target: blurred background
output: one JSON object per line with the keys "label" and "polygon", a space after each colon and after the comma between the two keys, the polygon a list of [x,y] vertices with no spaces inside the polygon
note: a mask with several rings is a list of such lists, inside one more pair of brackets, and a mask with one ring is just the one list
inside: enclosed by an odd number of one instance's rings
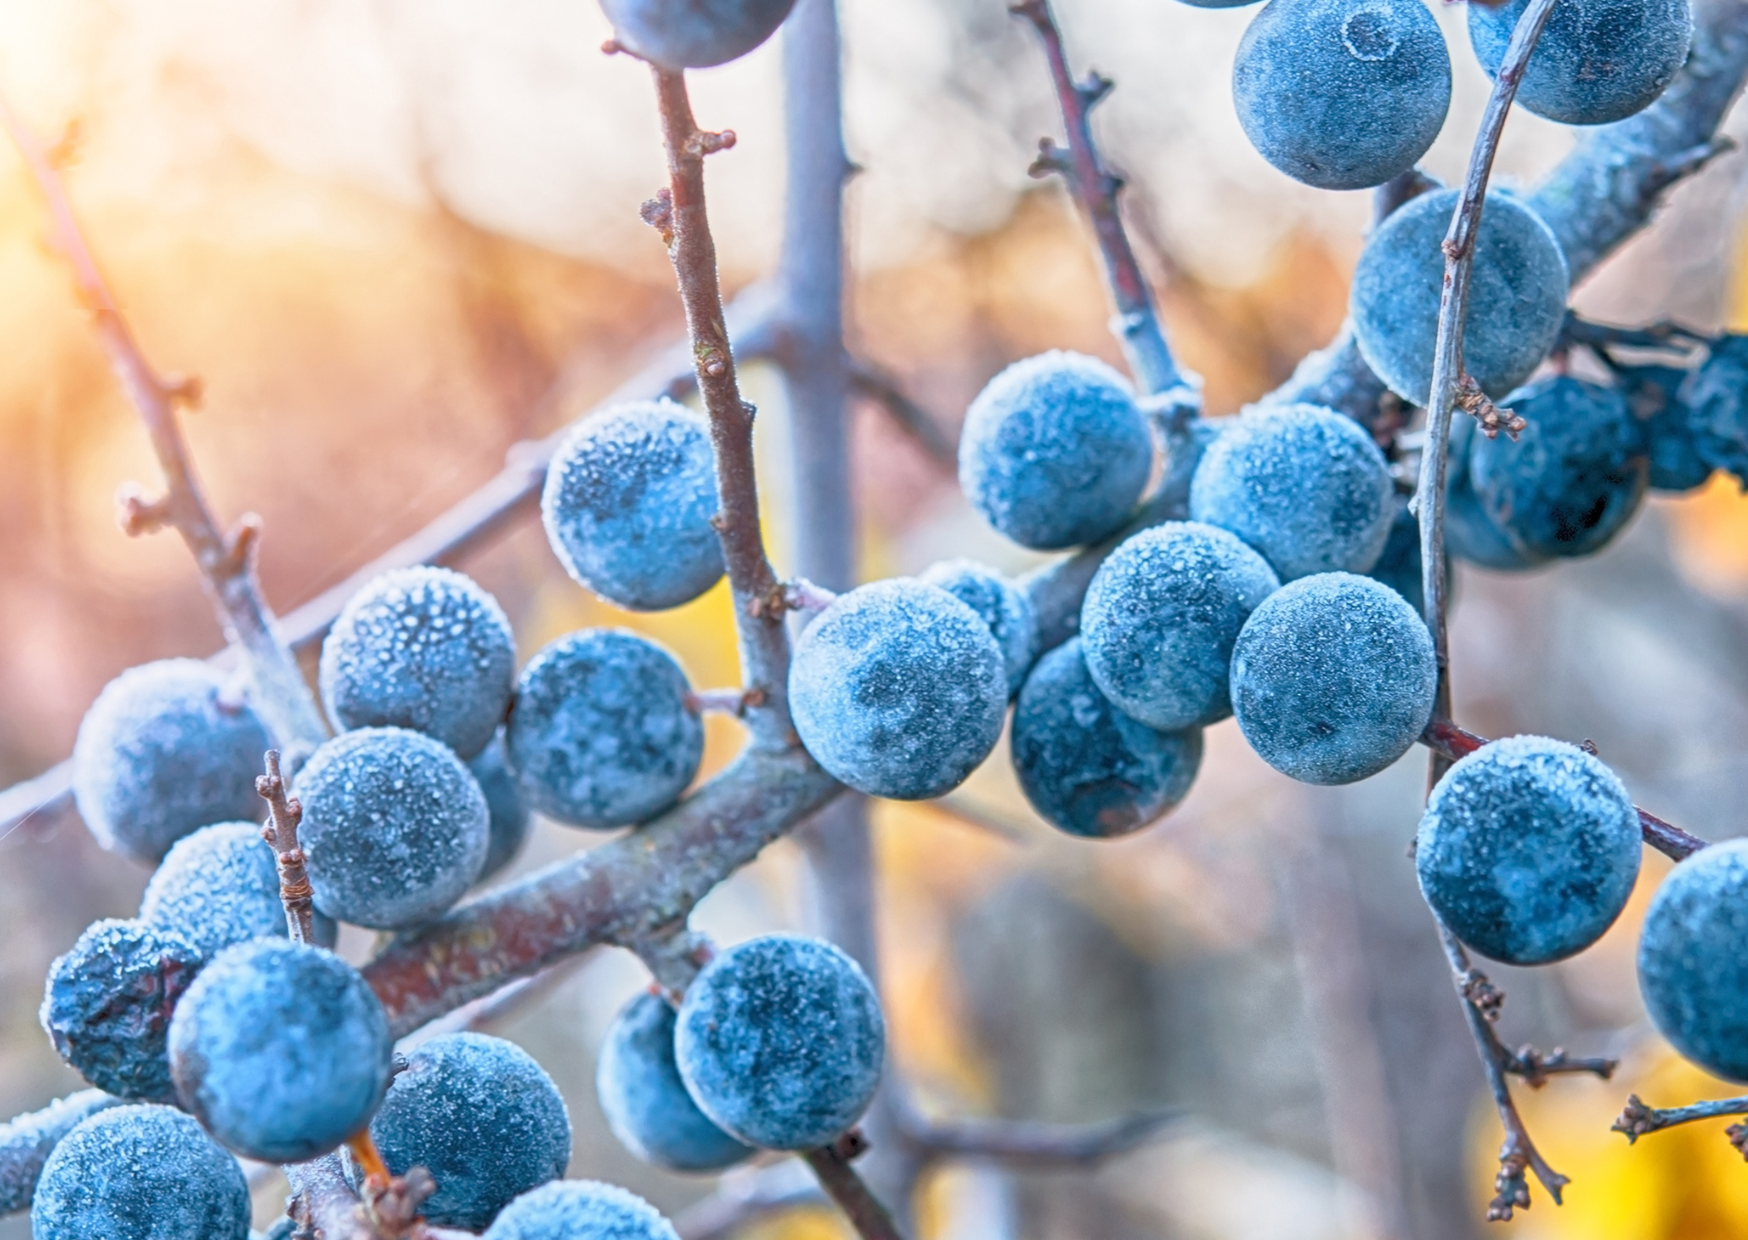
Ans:
{"label": "blurred background", "polygon": [[[573,420],[679,334],[666,255],[636,211],[663,178],[646,72],[596,50],[609,31],[589,0],[488,5],[450,0],[0,0],[0,89],[45,138],[79,118],[85,138],[68,187],[145,349],[162,369],[199,374],[208,398],[186,427],[219,512],[263,514],[265,591],[282,612],[336,583],[497,472],[512,446]],[[1099,845],[1060,837],[1029,813],[1001,749],[962,792],[962,809],[875,804],[885,994],[897,1065],[928,1109],[1070,1121],[1176,1103],[1194,1115],[1163,1141],[1094,1169],[1024,1174],[960,1165],[927,1183],[920,1221],[932,1239],[1459,1240],[1481,1233],[1499,1133],[1405,849],[1419,816],[1424,755],[1351,789],[1306,789],[1265,768],[1228,722],[1210,730],[1202,778],[1177,814],[1139,837]],[[1038,136],[1059,131],[1041,53],[999,0],[842,0],[846,53],[854,348],[896,378],[950,436],[982,382],[1009,361],[1054,346],[1116,359],[1095,254],[1060,187],[1025,176]],[[210,654],[221,641],[183,546],[170,536],[129,541],[114,526],[115,487],[158,474],[44,235],[41,206],[10,146],[0,152],[0,787],[61,760],[90,699],[120,669],[157,657]],[[1743,833],[1748,740],[1748,502],[1722,480],[1687,498],[1655,500],[1603,555],[1523,577],[1460,570],[1453,627],[1458,718],[1473,730],[1593,739],[1641,804],[1713,840]],[[1110,160],[1132,178],[1128,210],[1176,347],[1222,414],[1258,397],[1336,330],[1370,203],[1293,184],[1257,158],[1236,124],[1226,80],[1249,10],[1200,10],[1162,0],[1058,0],[1071,55],[1120,83],[1096,121]],[[1509,993],[1503,1037],[1624,1060],[1614,1083],[1562,1078],[1522,1102],[1544,1154],[1573,1181],[1562,1209],[1545,1198],[1501,1233],[1596,1240],[1716,1237],[1748,1229],[1748,1171],[1714,1122],[1655,1135],[1631,1150],[1607,1127],[1629,1091],[1669,1106],[1728,1089],[1678,1062],[1645,1026],[1631,962],[1638,914],[1667,863],[1650,853],[1635,904],[1603,942],[1574,961],[1532,973],[1490,969]],[[91,919],[134,912],[146,873],[97,849],[75,820],[43,817],[0,839],[0,1114],[37,1106],[80,1084],[54,1057],[35,1017],[46,966]],[[1748,160],[1731,154],[1676,191],[1657,223],[1576,294],[1593,318],[1748,328],[1741,244]],[[942,463],[874,407],[856,410],[854,477],[868,579],[967,554],[1015,572],[1038,563],[980,523]],[[593,1052],[610,1017],[646,980],[630,956],[598,952],[534,1006],[492,1027],[532,1050],[565,1090],[577,1132],[572,1173],[621,1182],[676,1211],[712,1187],[640,1166],[606,1133],[593,1100]],[[781,96],[775,45],[694,79],[699,121],[741,138],[708,169],[718,246],[731,289],[770,272],[782,213]],[[737,679],[725,592],[655,617],[615,613],[569,581],[527,522],[462,565],[503,601],[526,653],[581,625],[629,624],[669,645],[701,687]],[[799,851],[785,841],[706,900],[698,923],[726,942],[802,921]],[[789,505],[781,383],[755,366],[768,536],[781,571],[796,518]],[[1462,35],[1462,8],[1434,2],[1454,50],[1456,103],[1428,168],[1458,176],[1487,87]],[[1508,127],[1500,176],[1530,182],[1569,148],[1570,132],[1519,112]],[[749,1226],[745,1238],[840,1236],[829,1212],[802,1211]],[[592,846],[599,837],[541,823],[519,870]],[[734,752],[735,725],[715,720],[708,766]],[[259,1192],[260,1222],[278,1212],[282,1183]]]}

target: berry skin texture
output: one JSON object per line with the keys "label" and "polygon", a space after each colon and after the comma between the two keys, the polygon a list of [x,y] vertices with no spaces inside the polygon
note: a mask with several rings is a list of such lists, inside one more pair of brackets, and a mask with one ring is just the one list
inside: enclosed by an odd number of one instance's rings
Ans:
{"label": "berry skin texture", "polygon": [[1444,123],[1451,97],[1451,61],[1438,23],[1420,0],[1271,0],[1249,25],[1237,50],[1233,71],[1233,93],[1239,119],[1254,148],[1276,168],[1299,181],[1322,189],[1351,190],[1376,186],[1411,168],[1432,145]]}
{"label": "berry skin texture", "polygon": [[1632,892],[1640,868],[1641,840],[1637,813],[1623,785],[1605,764],[1576,746],[1538,736],[1516,736],[1494,742],[1456,762],[1434,788],[1419,828],[1414,855],[1421,889],[1431,907],[1458,938],[1485,956],[1514,965],[1541,965],[1570,957],[1592,944],[1615,922]]}
{"label": "berry skin texture", "polygon": [[1256,550],[1285,582],[1316,573],[1369,570],[1383,551],[1394,515],[1393,484],[1381,450],[1354,420],[1315,404],[1251,409],[1229,423],[1204,453],[1192,479],[1189,514],[1193,520],[1230,531]]}
{"label": "berry skin texture", "polygon": [[795,727],[806,749],[833,777],[869,795],[908,800],[937,796],[959,785],[988,755],[998,741],[1009,696],[1003,655],[989,628],[972,609],[944,590],[905,577],[868,584],[840,596],[805,629],[795,647],[788,685]]}
{"label": "berry skin texture", "polygon": [[468,762],[468,768],[480,786],[488,807],[489,825],[489,841],[486,859],[475,882],[483,882],[500,872],[514,860],[526,842],[532,821],[513,772],[509,769],[506,739],[501,731],[481,753]]}
{"label": "berry skin texture", "polygon": [[1038,550],[1059,549],[1096,541],[1120,527],[1139,498],[1151,468],[1152,446],[1148,428],[1126,380],[1106,364],[1084,355],[1052,351],[1014,363],[992,378],[968,409],[961,435],[958,476],[963,493],[992,526],[1016,543]]}
{"label": "berry skin texture", "polygon": [[1678,493],[1694,490],[1710,479],[1713,466],[1701,456],[1689,418],[1689,411],[1678,395],[1693,372],[1684,368],[1654,366],[1622,367],[1614,376],[1633,416],[1641,427],[1649,462],[1648,483],[1651,490]]}
{"label": "berry skin texture", "polygon": [[[1515,100],[1532,113],[1569,125],[1595,125],[1616,121],[1637,113],[1654,101],[1685,62],[1693,29],[1689,0],[1568,0],[1555,6],[1529,60]],[[1471,6],[1467,17],[1470,40],[1478,60],[1490,77],[1496,76],[1514,28],[1529,0],[1509,0],[1495,7]]]}
{"label": "berry skin texture", "polygon": [[226,950],[207,965],[176,1009],[169,1040],[172,1074],[181,1103],[215,1139],[237,1154],[265,1162],[299,1162],[322,1156],[365,1127],[388,1088],[393,1045],[383,1008],[357,971],[327,950],[274,939],[259,939]]}
{"label": "berry skin texture", "polygon": [[1011,744],[1013,760],[1022,789],[1037,813],[1060,830],[1083,838],[1114,838],[1139,830],[1169,813],[1186,795],[1199,768],[1203,750],[1202,730],[1158,731],[1120,712],[1100,691],[1085,667],[1081,638],[1074,638],[1046,654],[1035,666],[1016,704]]}
{"label": "berry skin texture", "polygon": [[80,1123],[56,1146],[44,1165],[31,1207],[31,1235],[38,1240],[249,1240],[250,1198],[246,1181],[236,1160],[212,1142],[192,1118],[167,1106],[127,1106],[106,1110]]}
{"label": "berry skin texture", "polygon": [[675,802],[697,773],[703,754],[703,726],[697,711],[687,704],[689,688],[684,672],[668,651],[637,635],[617,630],[585,630],[559,638],[538,653],[522,672],[507,734],[510,763],[526,801],[539,812],[567,825],[604,830],[644,821]]}
{"label": "berry skin texture", "polygon": [[854,1124],[872,1100],[884,1063],[885,1028],[878,997],[859,965],[833,945],[807,937],[775,935],[744,942],[718,955],[691,984],[677,1017],[675,1055],[684,1084],[699,1108],[720,1127],[749,1144],[775,1149],[800,1150],[828,1144]]}
{"label": "berry skin texture", "polygon": [[103,848],[155,864],[179,838],[206,824],[254,817],[263,808],[253,785],[270,742],[263,724],[218,671],[198,660],[174,658],[127,669],[105,687],[81,722],[73,756],[73,789],[82,818]]}
{"label": "berry skin texture", "polygon": [[1229,672],[1232,646],[1248,614],[1281,583],[1263,558],[1228,531],[1197,523],[1169,522],[1146,530],[1125,541],[1104,562],[1090,584],[1081,610],[1080,633],[1087,670],[1103,695],[1128,716],[1157,730],[1181,729],[1215,722],[1230,715]]}
{"label": "berry skin texture", "polygon": [[1634,516],[1646,491],[1649,465],[1640,429],[1620,392],[1561,375],[1519,389],[1504,405],[1529,423],[1515,443],[1508,435],[1472,437],[1468,454],[1468,483],[1482,510],[1525,559],[1584,556],[1599,550]]}
{"label": "berry skin texture", "polygon": [[572,578],[606,600],[635,611],[675,608],[704,594],[724,573],[719,536],[711,522],[718,510],[713,451],[707,425],[700,416],[666,399],[619,404],[592,416],[567,435],[552,459],[542,496],[541,514],[550,545]]}
{"label": "berry skin texture", "polygon": [[[548,1074],[521,1048],[501,1038],[470,1032],[433,1037],[406,1054],[406,1068],[396,1074],[369,1128],[390,1173],[403,1176],[413,1165],[424,1166],[436,1178],[437,1190],[420,1208],[424,1218],[440,1226],[482,1231],[512,1199],[562,1176],[571,1154],[572,1129],[564,1102]],[[358,1189],[363,1177],[349,1150],[341,1154],[348,1180]]]}
{"label": "berry skin texture", "polygon": [[509,622],[493,597],[464,575],[447,569],[422,566],[392,571],[377,578],[349,600],[323,644],[319,678],[322,697],[337,730],[393,726],[427,733],[467,759],[479,753],[491,739],[507,711],[515,670],[515,645]]}
{"label": "berry skin texture", "polygon": [[786,18],[795,0],[601,0],[602,8],[614,28],[616,42],[637,55],[669,69],[702,68],[725,63],[745,55],[766,41]]}
{"label": "berry skin texture", "polygon": [[745,1160],[755,1151],[725,1132],[700,1111],[687,1092],[675,1061],[675,1011],[663,998],[647,992],[633,999],[617,1016],[601,1048],[596,1077],[597,1096],[612,1132],[629,1151],[644,1161],[674,1171],[694,1173],[716,1172]]}
{"label": "berry skin texture", "polygon": [[1252,748],[1272,767],[1302,782],[1327,785],[1351,783],[1378,773],[1402,756],[1422,732],[1431,715],[1436,685],[1436,667],[1431,639],[1422,620],[1396,591],[1367,577],[1335,572],[1302,579],[1282,588],[1254,610],[1234,646],[1232,670],[1233,705],[1240,728]]}
{"label": "berry skin texture", "polygon": [[299,835],[317,908],[334,919],[379,930],[417,925],[443,914],[479,875],[489,844],[488,807],[476,780],[450,749],[425,734],[398,728],[373,728],[344,733],[320,746],[297,776],[294,785],[305,810]]}
{"label": "berry skin texture", "polygon": [[174,1101],[166,1043],[173,1009],[192,983],[202,964],[202,952],[193,942],[172,930],[135,921],[101,920],[86,928],[70,950],[51,964],[39,1019],[61,1057],[95,1086],[123,1098],[155,1102]]}
{"label": "berry skin texture", "polygon": [[1638,955],[1640,989],[1653,1023],[1681,1054],[1709,1072],[1738,1083],[1748,1083],[1748,840],[1734,839],[1704,848],[1677,865],[1665,878],[1652,899],[1642,927]]}
{"label": "berry skin texture", "polygon": [[484,1234],[487,1240],[680,1240],[673,1227],[653,1206],[623,1188],[594,1181],[568,1180],[546,1184],[519,1197],[508,1205]]}
{"label": "berry skin texture", "polygon": [[1005,577],[991,569],[965,558],[931,565],[918,579],[925,583],[939,587],[964,603],[984,621],[1001,650],[1008,679],[1009,696],[1017,693],[1037,655],[1038,637],[1036,613],[1028,596]]}
{"label": "berry skin texture", "polygon": [[1730,472],[1740,480],[1748,477],[1748,335],[1727,335],[1711,348],[1709,356],[1682,385],[1679,395],[1698,456],[1708,465]]}
{"label": "berry skin texture", "polygon": [[1454,417],[1451,427],[1447,461],[1445,530],[1447,554],[1495,571],[1523,571],[1546,563],[1544,558],[1531,552],[1497,525],[1483,508],[1473,489],[1470,462],[1474,441],[1479,437],[1474,420],[1465,415]]}
{"label": "berry skin texture", "polygon": [[[289,937],[274,852],[254,823],[240,822],[206,826],[177,842],[148,882],[138,917],[154,927],[181,935],[195,945],[203,958],[209,958],[225,948],[260,937]],[[337,929],[332,920],[318,912],[314,918],[317,945],[332,947]]]}
{"label": "berry skin texture", "polygon": [[[1503,191],[1487,194],[1474,257],[1463,347],[1466,370],[1489,396],[1499,399],[1527,380],[1555,342],[1564,315],[1568,283],[1566,262],[1552,231],[1528,206]],[[1350,288],[1350,309],[1356,341],[1364,359],[1398,396],[1422,407],[1428,405],[1444,264],[1441,246],[1459,196],[1456,190],[1425,193],[1394,212],[1373,233],[1360,256]]]}

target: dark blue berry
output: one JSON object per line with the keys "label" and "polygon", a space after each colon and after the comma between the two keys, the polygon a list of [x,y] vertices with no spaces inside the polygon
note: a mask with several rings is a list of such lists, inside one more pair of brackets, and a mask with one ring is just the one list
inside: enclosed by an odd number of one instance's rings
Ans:
{"label": "dark blue berry", "polygon": [[87,927],[70,950],[51,964],[40,1014],[41,1023],[61,1057],[94,1085],[120,1097],[157,1102],[172,1101],[175,1095],[165,1046],[173,1010],[200,970],[204,955],[197,945],[174,930],[137,921],[104,920]]}
{"label": "dark blue berry", "polygon": [[[562,1098],[548,1074],[524,1050],[501,1038],[468,1032],[433,1037],[407,1053],[370,1125],[371,1135],[390,1173],[403,1176],[413,1165],[425,1167],[436,1180],[436,1192],[422,1204],[423,1217],[440,1226],[482,1231],[513,1198],[563,1175],[571,1154],[571,1124]],[[349,1180],[357,1187],[363,1177],[348,1151],[342,1155]]]}
{"label": "dark blue berry", "polygon": [[107,685],[82,720],[73,754],[73,787],[80,814],[101,845],[140,860],[156,863],[179,838],[204,825],[253,817],[262,809],[254,787],[270,740],[261,722],[223,674],[198,660],[172,659],[130,668]]}
{"label": "dark blue berry", "polygon": [[488,848],[488,807],[477,782],[453,751],[427,735],[398,728],[371,728],[345,733],[319,746],[294,782],[304,813],[300,834],[316,907],[334,919],[379,929],[405,927],[435,918],[457,901],[479,874]]}
{"label": "dark blue berry", "polygon": [[712,522],[718,510],[713,450],[705,420],[676,403],[666,400],[620,404],[590,416],[565,437],[549,468],[542,498],[542,515],[549,542],[571,577],[608,601],[637,611],[677,607],[703,594],[724,575],[720,541]]}
{"label": "dark blue berry", "polygon": [[1038,652],[1038,628],[1035,610],[1028,596],[1010,581],[990,568],[964,558],[933,565],[919,577],[922,582],[939,587],[964,603],[987,624],[1002,653],[1007,674],[1009,696],[1017,692]]}
{"label": "dark blue berry", "polygon": [[540,812],[567,825],[603,829],[643,822],[674,803],[696,775],[703,755],[703,726],[697,710],[688,703],[689,687],[683,670],[667,651],[640,636],[615,630],[585,630],[562,637],[545,647],[523,670],[507,734],[509,759],[527,803]]}
{"label": "dark blue berry", "polygon": [[1056,549],[1096,541],[1120,527],[1139,498],[1151,468],[1152,447],[1147,425],[1125,380],[1106,364],[1084,355],[1054,351],[1014,363],[993,378],[969,407],[961,434],[958,477],[965,495],[990,524],[1013,541],[1034,549]]}
{"label": "dark blue berry", "polygon": [[519,853],[529,834],[532,818],[513,773],[508,766],[507,743],[502,732],[467,765],[479,784],[487,803],[489,819],[489,842],[486,858],[475,882],[483,882],[504,869]]}
{"label": "dark blue berry", "polygon": [[721,64],[745,55],[767,40],[786,18],[795,0],[601,0],[602,7],[614,29],[616,41],[637,55],[670,69],[699,68]]}
{"label": "dark blue berry", "polygon": [[[1552,231],[1530,208],[1506,192],[1488,193],[1474,255],[1463,348],[1466,370],[1486,393],[1499,399],[1528,379],[1556,340],[1564,317],[1568,280],[1566,262]],[[1428,405],[1445,260],[1441,248],[1459,195],[1456,190],[1425,193],[1394,212],[1375,230],[1362,252],[1350,288],[1350,309],[1356,341],[1364,359],[1398,396],[1420,406]]]}
{"label": "dark blue berry", "polygon": [[1473,442],[1479,438],[1475,421],[1465,414],[1457,413],[1452,421],[1447,458],[1445,528],[1447,555],[1496,571],[1522,571],[1546,563],[1545,558],[1534,554],[1497,525],[1483,508],[1473,489],[1469,469]]}
{"label": "dark blue berry", "polygon": [[505,717],[515,672],[515,646],[509,622],[493,597],[464,575],[446,569],[422,566],[391,571],[373,581],[348,601],[323,644],[320,666],[321,693],[337,729],[394,726],[430,734],[466,759],[483,749]]}
{"label": "dark blue berry", "polygon": [[1692,372],[1686,369],[1650,365],[1618,368],[1615,380],[1642,432],[1649,463],[1648,484],[1651,490],[1680,493],[1695,489],[1709,480],[1713,466],[1700,455],[1689,419],[1689,411],[1678,395]]}
{"label": "dark blue berry", "polygon": [[961,783],[988,755],[999,738],[1008,698],[1004,657],[989,628],[975,612],[946,591],[913,579],[897,578],[865,585],[840,597],[805,629],[797,644],[787,686],[796,730],[809,753],[834,777],[870,795],[901,799],[936,797]]}
{"label": "dark blue berry", "polygon": [[1461,940],[1487,957],[1517,965],[1543,965],[1575,954],[1596,941],[1618,917],[1632,891],[1639,869],[1641,848],[1638,816],[1626,791],[1609,767],[1576,746],[1538,736],[1516,736],[1494,742],[1456,762],[1434,788],[1419,828],[1415,856],[1421,891],[1440,918]]}
{"label": "dark blue berry", "polygon": [[[1566,124],[1593,125],[1617,121],[1638,112],[1655,100],[1685,63],[1693,27],[1688,0],[1561,0],[1553,9],[1529,59],[1515,101],[1532,113]],[[1516,24],[1528,5],[1528,0],[1509,0],[1496,6],[1470,5],[1468,11],[1469,36],[1477,58],[1490,77],[1496,75]]]}
{"label": "dark blue berry", "polygon": [[1397,592],[1367,577],[1338,573],[1303,578],[1282,588],[1255,609],[1235,644],[1232,668],[1233,707],[1241,729],[1254,750],[1272,766],[1295,779],[1314,784],[1344,784],[1369,777],[1395,762],[1416,741],[1430,717],[1437,683],[1432,641],[1422,620]]}
{"label": "dark blue berry", "polygon": [[1186,795],[1199,768],[1203,750],[1202,730],[1158,731],[1131,718],[1111,704],[1092,680],[1082,655],[1082,639],[1077,637],[1047,653],[1036,665],[1017,698],[1010,751],[1023,792],[1040,815],[1058,829],[1086,838],[1110,838],[1134,832],[1168,814]]}
{"label": "dark blue berry", "polygon": [[204,968],[175,1011],[169,1041],[172,1074],[180,1101],[222,1145],[245,1157],[279,1163],[306,1161],[329,1152],[366,1126],[388,1087],[393,1045],[382,1006],[356,970],[325,949],[273,939],[258,939],[225,950]]}
{"label": "dark blue berry", "polygon": [[1558,374],[1519,390],[1504,404],[1506,409],[1522,416],[1528,424],[1515,441],[1507,435],[1473,437],[1468,453],[1468,483],[1483,512],[1526,559],[1582,556],[1599,550],[1632,518],[1645,494],[1648,466],[1641,431],[1619,391]]}
{"label": "dark blue berry", "polygon": [[1676,866],[1661,883],[1645,915],[1638,952],[1638,970],[1642,995],[1654,1025],[1680,1053],[1710,1073],[1741,1083],[1748,1082],[1748,840],[1734,839],[1702,849]]}
{"label": "dark blue berry", "polygon": [[1451,61],[1441,30],[1421,0],[1271,0],[1252,21],[1238,48],[1233,68],[1233,94],[1240,122],[1255,148],[1275,167],[1298,180],[1324,189],[1353,190],[1378,185],[1413,167],[1437,137],[1445,119],[1451,96]]}
{"label": "dark blue berry", "polygon": [[1705,361],[1693,371],[1679,392],[1697,454],[1705,463],[1733,474],[1740,481],[1748,478],[1748,335],[1726,335],[1711,348]]}
{"label": "dark blue berry", "polygon": [[1087,669],[1103,694],[1124,713],[1154,729],[1175,729],[1213,723],[1230,715],[1229,670],[1233,642],[1251,611],[1281,584],[1265,559],[1228,531],[1204,524],[1171,522],[1144,531],[1126,540],[1107,558],[1091,582],[1081,609],[1080,634]]}
{"label": "dark blue berry", "polygon": [[814,939],[775,935],[744,942],[718,955],[689,987],[677,1017],[676,1060],[687,1089],[701,1110],[723,1129],[751,1145],[798,1151],[828,1144],[854,1124],[871,1101],[883,1070],[885,1043],[884,1021],[874,988],[856,963],[833,945]]}
{"label": "dark blue berry", "polygon": [[[140,920],[184,936],[207,958],[228,947],[258,937],[287,937],[288,931],[275,855],[254,823],[240,822],[206,826],[177,842],[148,882],[140,908]],[[314,916],[317,945],[333,946],[337,927],[332,920],[319,912]]]}
{"label": "dark blue berry", "polygon": [[522,1195],[505,1208],[485,1234],[486,1240],[680,1240],[670,1223],[648,1203],[623,1188],[594,1181],[567,1180],[548,1184]]}
{"label": "dark blue berry", "polygon": [[[1396,513],[1384,551],[1378,561],[1366,575],[1387,585],[1401,594],[1417,614],[1424,614],[1423,562],[1421,557],[1419,524],[1415,514],[1409,511],[1406,502],[1397,499]],[[1448,596],[1452,583],[1451,564],[1449,501],[1447,498],[1447,528],[1446,591]]]}
{"label": "dark blue berry", "polygon": [[104,1111],[80,1123],[56,1146],[44,1165],[30,1210],[33,1240],[249,1240],[250,1201],[247,1183],[236,1160],[212,1142],[193,1119],[169,1106],[125,1106]]}
{"label": "dark blue berry", "polygon": [[752,1148],[730,1136],[700,1111],[686,1090],[675,1059],[675,1011],[665,999],[646,992],[632,1000],[617,1016],[603,1043],[597,1063],[596,1087],[599,1103],[612,1131],[626,1148],[646,1162],[679,1172],[713,1172],[741,1162],[753,1153]]}
{"label": "dark blue berry", "polygon": [[1369,570],[1383,551],[1393,515],[1393,482],[1381,450],[1354,420],[1318,405],[1259,406],[1230,421],[1202,456],[1193,477],[1189,513],[1194,520],[1231,531],[1261,554],[1284,582],[1318,572]]}

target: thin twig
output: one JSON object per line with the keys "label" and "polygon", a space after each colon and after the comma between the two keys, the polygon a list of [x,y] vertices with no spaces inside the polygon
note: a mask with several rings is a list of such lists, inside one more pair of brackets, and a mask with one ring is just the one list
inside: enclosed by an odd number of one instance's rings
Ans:
{"label": "thin twig", "polygon": [[709,418],[717,472],[719,515],[715,518],[734,602],[744,685],[765,695],[760,706],[749,712],[748,725],[755,745],[781,749],[795,744],[786,701],[789,648],[782,607],[771,605],[781,591],[762,542],[753,449],[753,407],[742,399],[725,322],[714,243],[707,216],[704,180],[705,156],[734,145],[732,130],[717,134],[700,130],[694,120],[683,73],[653,67],[669,174],[669,188],[644,206],[644,219],[664,235],[675,271],[691,342],[699,390]]}
{"label": "thin twig", "polygon": [[906,395],[897,382],[866,361],[852,357],[849,361],[848,376],[851,388],[855,394],[877,405],[937,464],[950,471],[956,467],[957,447],[947,432],[930,412]]}
{"label": "thin twig", "polygon": [[766,1166],[735,1169],[722,1177],[715,1192],[691,1206],[672,1220],[681,1240],[729,1240],[744,1224],[774,1213],[803,1206],[826,1205],[828,1201],[815,1178],[801,1160],[787,1159]]}
{"label": "thin twig", "polygon": [[1089,1166],[1156,1141],[1183,1118],[1181,1111],[1169,1110],[1142,1112],[1106,1121],[1083,1124],[1061,1124],[1011,1119],[926,1117],[902,1100],[894,1109],[903,1139],[931,1161],[947,1157],[982,1158],[1031,1167]]}
{"label": "thin twig", "polygon": [[262,830],[263,837],[276,854],[281,894],[290,936],[295,943],[313,942],[313,892],[307,872],[305,855],[299,844],[298,829],[302,814],[301,801],[289,795],[287,784],[281,773],[280,753],[270,749],[265,756],[266,774],[256,778],[257,794],[269,803],[270,819]]}
{"label": "thin twig", "polygon": [[1091,134],[1090,111],[1110,93],[1114,83],[1094,72],[1083,83],[1075,80],[1048,0],[1018,0],[1009,10],[1030,22],[1038,32],[1047,57],[1069,145],[1065,150],[1047,138],[1041,140],[1032,176],[1061,173],[1092,224],[1117,312],[1113,326],[1140,386],[1148,393],[1162,393],[1185,382],[1172,356],[1152,296],[1122,222],[1118,201],[1123,182],[1104,165]]}
{"label": "thin twig", "polygon": [[254,682],[253,706],[263,717],[278,745],[305,754],[326,739],[328,730],[293,655],[279,635],[275,619],[262,594],[255,570],[255,554],[260,532],[260,518],[246,514],[229,534],[222,529],[203,493],[177,419],[177,406],[198,404],[198,380],[164,378],[148,363],[102,274],[83,235],[64,189],[54,152],[42,145],[0,96],[0,122],[22,155],[50,215],[52,242],[71,266],[78,295],[92,314],[98,337],[123,391],[145,425],[168,488],[162,497],[147,499],[135,488],[125,488],[119,497],[123,527],[132,536],[171,526],[181,535],[197,563],[207,593],[227,637],[242,650]]}
{"label": "thin twig", "polygon": [[[1677,1108],[1662,1109],[1650,1107],[1633,1093],[1610,1129],[1626,1136],[1630,1145],[1640,1137],[1686,1123],[1733,1115],[1748,1115],[1748,1096],[1700,1102]],[[1732,1124],[1726,1130],[1726,1135],[1738,1151],[1748,1158],[1748,1124]]]}
{"label": "thin twig", "polygon": [[822,1188],[840,1208],[861,1240],[904,1240],[886,1207],[874,1195],[852,1166],[852,1160],[866,1149],[859,1134],[853,1130],[832,1145],[806,1151],[801,1155],[813,1171]]}

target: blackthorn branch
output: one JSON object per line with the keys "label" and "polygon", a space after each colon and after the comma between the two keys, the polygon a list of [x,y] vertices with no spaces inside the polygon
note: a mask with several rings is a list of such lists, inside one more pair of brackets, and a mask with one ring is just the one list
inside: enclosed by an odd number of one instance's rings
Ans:
{"label": "blackthorn branch", "polygon": [[[1675,1108],[1653,1108],[1646,1104],[1634,1093],[1629,1097],[1621,1114],[1610,1129],[1622,1133],[1631,1145],[1642,1136],[1681,1124],[1732,1115],[1748,1115],[1748,1096],[1706,1101]],[[1734,1124],[1726,1130],[1732,1144],[1748,1158],[1748,1125]]]}
{"label": "blackthorn branch", "polygon": [[278,751],[268,751],[265,757],[266,774],[257,778],[257,792],[269,805],[269,821],[261,833],[275,853],[280,877],[281,897],[291,938],[298,943],[313,942],[313,894],[305,864],[305,857],[298,841],[298,827],[302,817],[302,803],[288,794]]}

